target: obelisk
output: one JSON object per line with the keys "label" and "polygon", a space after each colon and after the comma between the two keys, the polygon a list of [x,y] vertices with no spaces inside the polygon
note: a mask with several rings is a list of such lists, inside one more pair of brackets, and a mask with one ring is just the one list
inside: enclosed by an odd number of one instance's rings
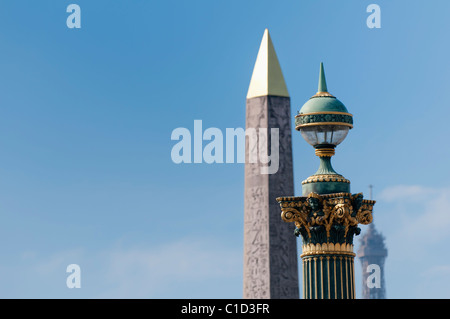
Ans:
{"label": "obelisk", "polygon": [[[251,298],[294,299],[299,298],[298,267],[297,262],[297,248],[293,225],[283,222],[280,217],[280,210],[276,198],[285,194],[294,194],[291,128],[290,98],[270,35],[267,28],[264,33],[254,68],[247,96],[246,109],[246,135],[250,132],[258,132],[258,143],[252,143],[247,135],[246,147],[244,206],[244,255],[243,298]],[[265,151],[272,156],[272,160],[267,164],[259,158],[255,162],[255,154],[259,155]],[[278,163],[272,163],[275,154],[270,154],[273,150],[272,143],[278,143]],[[271,134],[272,129],[278,129],[278,136]],[[272,172],[266,168],[271,164]],[[264,140],[264,131],[267,136]]]}

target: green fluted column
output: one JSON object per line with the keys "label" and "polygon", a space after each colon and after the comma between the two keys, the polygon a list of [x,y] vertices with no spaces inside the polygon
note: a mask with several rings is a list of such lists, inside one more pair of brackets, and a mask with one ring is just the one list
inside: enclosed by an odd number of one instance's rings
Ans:
{"label": "green fluted column", "polygon": [[303,279],[304,283],[303,292],[303,298],[308,299],[355,299],[354,268],[354,255],[330,254],[318,254],[316,255],[310,255],[302,256],[303,270]]}
{"label": "green fluted column", "polygon": [[283,197],[277,198],[282,210],[281,218],[287,222],[295,222],[296,228],[295,235],[302,237],[303,246],[301,255],[303,268],[303,299],[355,299],[354,265],[353,238],[361,232],[357,224],[368,224],[372,222],[372,211],[375,201],[362,199],[362,194],[338,193],[319,195],[311,192],[308,196],[296,197]]}

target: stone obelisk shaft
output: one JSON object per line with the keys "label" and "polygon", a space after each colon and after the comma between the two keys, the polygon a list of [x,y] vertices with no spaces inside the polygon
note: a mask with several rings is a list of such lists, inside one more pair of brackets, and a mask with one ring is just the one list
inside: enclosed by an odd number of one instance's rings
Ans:
{"label": "stone obelisk shaft", "polygon": [[[251,143],[247,137],[246,146],[244,217],[244,298],[299,298],[299,293],[296,238],[293,234],[294,228],[292,224],[284,223],[280,217],[280,209],[276,198],[285,194],[294,194],[290,113],[290,100],[272,43],[268,31],[266,30],[261,44],[247,97],[246,114],[246,132],[255,129],[258,134],[258,145]],[[271,128],[278,129],[279,141],[279,149],[278,170],[272,174],[263,174],[261,168],[272,164],[261,163],[260,158],[254,163],[249,162],[250,153],[260,154],[261,145],[266,146],[270,156],[274,136],[270,136]],[[261,132],[265,130],[267,139],[260,145]]]}

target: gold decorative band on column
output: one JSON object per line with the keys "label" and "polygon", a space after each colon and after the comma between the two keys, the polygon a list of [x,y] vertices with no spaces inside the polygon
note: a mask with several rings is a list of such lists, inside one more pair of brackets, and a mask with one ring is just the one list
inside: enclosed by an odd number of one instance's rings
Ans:
{"label": "gold decorative band on column", "polygon": [[[316,175],[313,175],[307,178],[306,180],[302,181],[302,185],[309,184],[307,183],[326,182],[337,182],[346,183],[350,184],[350,181],[342,176],[343,175],[335,174],[320,174]],[[322,195],[322,199],[323,198],[327,195]]]}
{"label": "gold decorative band on column", "polygon": [[315,151],[315,155],[321,157],[331,157],[335,155],[335,149],[333,148],[316,148]]}
{"label": "gold decorative band on column", "polygon": [[355,253],[353,251],[353,245],[344,243],[342,244],[336,243],[338,244],[330,243],[323,243],[321,244],[308,244],[302,246],[302,253],[300,257],[304,257],[312,255],[318,255],[339,254],[344,255],[355,256]]}

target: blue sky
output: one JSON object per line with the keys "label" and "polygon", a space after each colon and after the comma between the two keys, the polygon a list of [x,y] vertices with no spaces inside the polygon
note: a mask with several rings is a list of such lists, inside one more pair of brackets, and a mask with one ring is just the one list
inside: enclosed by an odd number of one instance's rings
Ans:
{"label": "blue sky", "polygon": [[[264,28],[269,28],[291,97],[292,116],[316,90],[319,64],[324,61],[329,91],[339,98],[354,116],[355,125],[332,159],[334,168],[352,182],[352,191],[368,193],[368,184],[374,184],[375,225],[385,236],[389,251],[386,267],[387,295],[391,298],[450,298],[450,252],[446,244],[450,238],[450,169],[448,86],[450,82],[449,1],[331,1],[134,1],[40,1],[4,0],[0,4],[0,298],[30,298],[242,298],[243,164],[174,164],[171,159],[171,132],[180,126],[193,130],[194,120],[201,119],[204,127],[230,128],[245,127],[245,97]],[[296,195],[301,194],[301,181],[316,171],[318,162],[312,148],[294,131],[293,140]],[[66,7],[73,2],[81,7],[82,29],[68,29]],[[80,264],[82,289],[66,288],[67,264]],[[381,7],[381,29],[368,29],[366,7],[373,2]],[[360,266],[356,261],[357,279]]]}

